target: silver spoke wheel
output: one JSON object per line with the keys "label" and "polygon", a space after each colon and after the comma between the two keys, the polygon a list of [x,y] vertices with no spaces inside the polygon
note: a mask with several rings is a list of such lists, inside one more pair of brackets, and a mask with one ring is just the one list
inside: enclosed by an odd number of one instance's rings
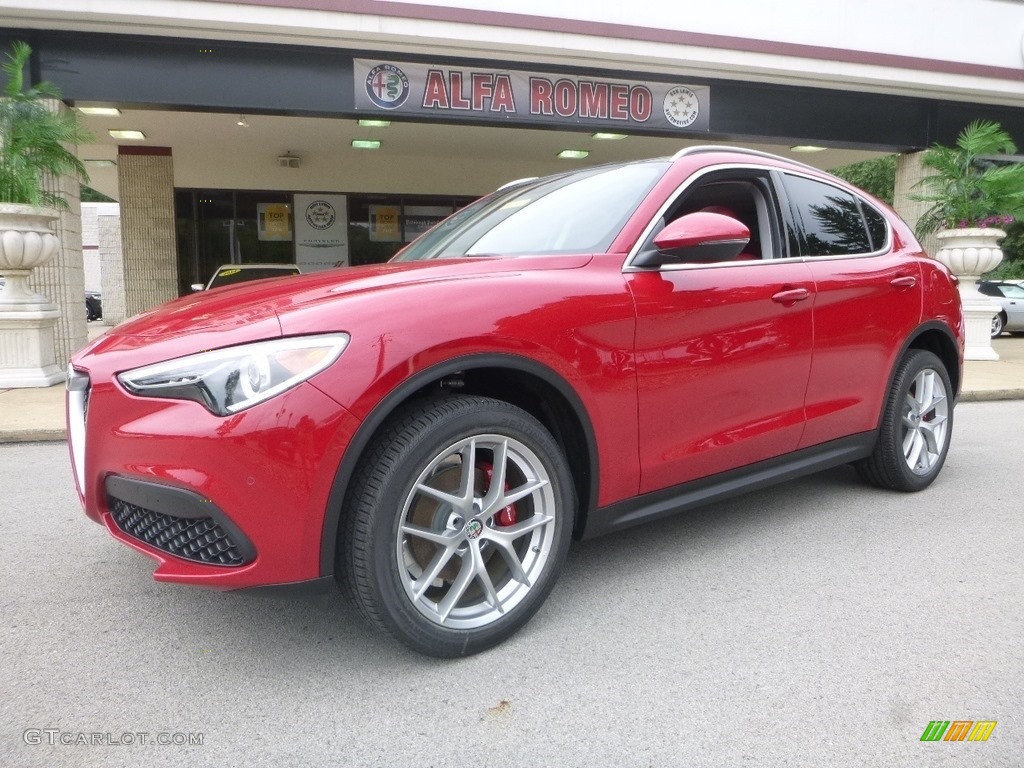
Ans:
{"label": "silver spoke wheel", "polygon": [[903,429],[902,449],[904,458],[910,470],[917,475],[928,475],[940,459],[946,446],[949,404],[946,389],[942,379],[934,369],[924,369],[917,373],[906,396],[902,421]]}
{"label": "silver spoke wheel", "polygon": [[551,479],[541,459],[522,442],[501,434],[481,434],[462,439],[439,452],[417,477],[403,503],[395,546],[399,575],[406,594],[418,612],[437,625],[450,629],[471,629],[483,627],[501,618],[525,599],[550,560],[555,534],[556,501]]}
{"label": "silver spoke wheel", "polygon": [[945,364],[934,352],[921,349],[910,349],[897,364],[883,410],[875,444],[870,455],[856,463],[857,470],[865,480],[880,487],[907,492],[923,490],[934,481],[944,465],[951,439],[955,404],[950,399],[956,391]]}
{"label": "silver spoke wheel", "polygon": [[1004,320],[1001,313],[996,313],[992,318],[991,337],[996,338],[1002,334],[1004,327]]}

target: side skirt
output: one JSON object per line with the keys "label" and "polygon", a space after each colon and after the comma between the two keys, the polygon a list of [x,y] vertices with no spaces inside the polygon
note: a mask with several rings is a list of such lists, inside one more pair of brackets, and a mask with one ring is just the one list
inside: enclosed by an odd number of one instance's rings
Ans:
{"label": "side skirt", "polygon": [[633,498],[591,511],[582,539],[590,539],[717,501],[739,495],[864,458],[871,454],[877,438],[877,431],[871,431],[800,450],[789,454]]}

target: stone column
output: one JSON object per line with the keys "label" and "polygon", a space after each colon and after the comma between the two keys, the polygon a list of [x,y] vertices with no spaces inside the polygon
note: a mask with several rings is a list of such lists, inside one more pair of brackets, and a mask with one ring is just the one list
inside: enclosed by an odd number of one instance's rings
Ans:
{"label": "stone column", "polygon": [[121,146],[119,150],[118,169],[124,274],[124,313],[127,318],[178,296],[177,253],[175,232],[173,164],[169,147]]}
{"label": "stone column", "polygon": [[[894,198],[894,208],[912,229],[916,229],[917,223],[930,206],[929,203],[912,200],[910,195],[920,193],[920,189],[914,190],[915,186],[925,175],[929,175],[921,162],[923,151],[902,155],[898,158],[895,183]],[[934,256],[940,246],[933,233],[920,240],[922,245],[929,255]]]}
{"label": "stone column", "polygon": [[115,326],[126,319],[125,308],[125,271],[122,250],[122,237],[120,215],[116,207],[112,205],[107,209],[98,211],[97,220],[98,245],[100,257],[101,288],[103,309],[103,325]]}

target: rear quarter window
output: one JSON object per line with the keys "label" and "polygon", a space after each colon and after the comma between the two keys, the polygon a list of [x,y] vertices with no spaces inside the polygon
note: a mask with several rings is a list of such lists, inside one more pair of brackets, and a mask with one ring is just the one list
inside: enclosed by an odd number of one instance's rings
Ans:
{"label": "rear quarter window", "polygon": [[856,196],[836,186],[805,177],[785,174],[784,182],[790,210],[795,224],[794,240],[801,256],[823,256],[867,254],[883,249],[887,238],[887,226],[883,216]]}

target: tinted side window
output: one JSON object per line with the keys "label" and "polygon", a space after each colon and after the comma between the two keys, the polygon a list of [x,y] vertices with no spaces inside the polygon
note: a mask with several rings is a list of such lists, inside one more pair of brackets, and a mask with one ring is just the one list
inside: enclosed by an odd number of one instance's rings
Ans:
{"label": "tinted side window", "polygon": [[796,234],[802,256],[820,256],[870,253],[874,250],[860,205],[854,196],[839,188],[818,181],[786,174],[785,187],[798,231]]}
{"label": "tinted side window", "polygon": [[876,209],[861,200],[861,206],[870,236],[873,251],[881,250],[885,246],[887,238],[887,229],[886,220]]}

